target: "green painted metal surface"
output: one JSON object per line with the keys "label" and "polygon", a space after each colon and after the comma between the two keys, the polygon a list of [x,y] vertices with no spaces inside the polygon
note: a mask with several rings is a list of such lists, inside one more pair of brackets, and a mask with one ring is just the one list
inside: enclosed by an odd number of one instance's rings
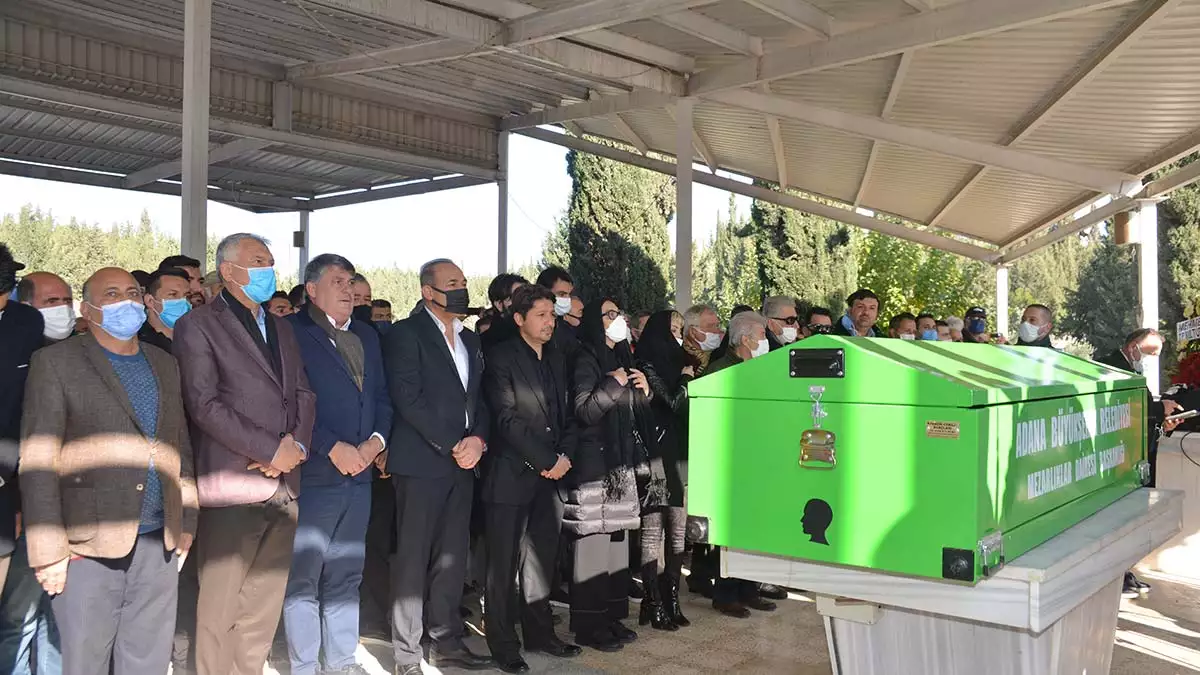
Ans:
{"label": "green painted metal surface", "polygon": [[[708,518],[710,543],[746,550],[918,576],[976,581],[985,574],[985,563],[999,563],[999,551],[986,561],[979,542],[999,532],[1006,561],[1015,558],[1139,486],[1136,465],[1145,458],[1144,379],[1048,349],[820,336],[697,380],[691,384],[689,513]],[[842,351],[843,377],[793,377],[792,349],[822,358]],[[816,428],[835,434],[832,457],[821,442],[823,434],[809,435],[808,456],[802,467],[802,434]],[[814,420],[814,397],[825,417]]]}

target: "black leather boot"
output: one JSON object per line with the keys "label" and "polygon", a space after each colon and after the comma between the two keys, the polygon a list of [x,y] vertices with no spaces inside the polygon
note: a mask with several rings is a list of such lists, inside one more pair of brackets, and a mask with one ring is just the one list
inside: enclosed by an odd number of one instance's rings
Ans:
{"label": "black leather boot", "polygon": [[672,631],[677,631],[679,627],[673,622],[664,609],[663,599],[660,593],[660,586],[657,582],[657,563],[648,563],[641,568],[642,580],[651,580],[643,585],[645,594],[641,602],[641,607],[639,615],[639,625],[651,625],[655,630]]}
{"label": "black leather boot", "polygon": [[681,627],[690,626],[690,622],[682,613],[679,601],[679,583],[678,578],[672,579],[667,573],[659,578],[660,590],[663,601],[664,611],[676,626]]}

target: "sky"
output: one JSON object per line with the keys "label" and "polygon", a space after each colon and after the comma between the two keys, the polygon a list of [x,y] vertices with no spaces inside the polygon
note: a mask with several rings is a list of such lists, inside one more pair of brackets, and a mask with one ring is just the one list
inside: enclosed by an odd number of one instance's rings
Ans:
{"label": "sky", "polygon": [[[325,252],[339,253],[361,268],[396,266],[402,269],[416,269],[427,260],[445,257],[458,261],[468,275],[492,276],[496,271],[498,194],[494,183],[433,193],[315,211],[310,217],[310,257]],[[567,209],[572,184],[566,172],[566,148],[515,134],[510,138],[509,195],[509,267],[540,261],[543,240]],[[0,214],[17,212],[24,204],[33,204],[64,222],[72,218],[106,228],[115,223],[137,222],[145,209],[158,230],[179,238],[182,201],[177,197],[0,175]],[[254,214],[231,206],[208,202],[208,234],[222,236],[245,230],[269,238],[280,275],[295,273],[298,265],[297,250],[291,246],[292,232],[299,228],[299,214]],[[693,237],[698,244],[709,242],[719,217],[727,214],[729,193],[695,183],[693,190]],[[750,199],[738,196],[738,209],[743,215],[749,213]]]}

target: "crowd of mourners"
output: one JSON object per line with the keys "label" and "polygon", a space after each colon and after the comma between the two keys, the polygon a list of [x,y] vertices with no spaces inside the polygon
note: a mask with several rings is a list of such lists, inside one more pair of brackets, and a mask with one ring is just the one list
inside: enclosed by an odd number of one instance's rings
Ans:
{"label": "crowd of mourners", "polygon": [[[817,334],[999,343],[980,307],[960,318],[900,313],[878,328],[879,298],[866,288],[848,297],[844,314],[776,295],[759,308],[737,306],[725,321],[708,305],[631,314],[614,297],[579,298],[569,272],[551,266],[534,281],[503,273],[490,282],[486,308],[473,308],[462,269],[448,259],[431,260],[419,270],[421,301],[400,321],[346,258],[328,253],[313,258],[290,294],[279,291],[269,241],[239,233],[220,241],[209,275],[194,258],[171,256],[152,272],[100,268],[83,284],[77,302],[72,288],[52,271],[29,271],[0,243],[0,661],[0,671],[17,675],[140,675],[144,674],[259,675],[269,657],[288,662],[293,675],[367,672],[355,660],[361,637],[390,641],[398,674],[416,675],[423,659],[432,666],[525,673],[524,651],[571,659],[585,647],[611,653],[636,642],[629,601],[638,598],[636,624],[651,630],[677,631],[690,626],[679,601],[687,561],[687,590],[708,597],[721,614],[742,619],[775,609],[784,589],[719,576],[719,550],[686,540],[688,382]],[[1034,304],[1024,311],[1017,342],[1049,347],[1053,313]],[[1130,369],[1138,368],[1156,336],[1146,333],[1121,351]],[[491,654],[471,650],[463,640],[472,616]],[[551,602],[570,608],[561,629]]]}

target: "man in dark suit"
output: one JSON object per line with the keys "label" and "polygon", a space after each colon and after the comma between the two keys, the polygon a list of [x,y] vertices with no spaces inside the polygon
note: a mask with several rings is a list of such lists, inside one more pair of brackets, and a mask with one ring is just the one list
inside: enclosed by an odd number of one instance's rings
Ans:
{"label": "man in dark suit", "polygon": [[385,470],[393,476],[397,506],[397,538],[404,549],[393,564],[393,642],[397,674],[420,675],[422,634],[430,638],[428,660],[433,667],[454,666],[472,669],[489,669],[492,659],[472,653],[463,642],[463,627],[459,611],[466,568],[475,467],[484,452],[489,420],[481,391],[483,358],[478,337],[461,324],[470,304],[466,278],[459,267],[447,259],[437,259],[422,266],[420,275],[423,309],[407,319],[394,324],[385,339],[385,360],[395,415]]}
{"label": "man in dark suit", "polygon": [[[1146,328],[1129,333],[1121,347],[1095,360],[1123,371],[1141,374],[1149,370],[1158,368],[1158,361],[1163,345],[1163,339],[1157,330]],[[1148,459],[1150,466],[1150,479],[1149,486],[1154,487],[1156,480],[1156,467],[1158,440],[1161,435],[1170,433],[1180,424],[1181,420],[1167,421],[1166,417],[1183,409],[1176,401],[1167,399],[1155,400],[1153,392],[1147,388],[1147,437]],[[1137,578],[1131,570],[1125,573],[1123,584],[1123,595],[1128,598],[1137,597],[1140,593],[1149,591],[1150,585]]]}
{"label": "man in dark suit", "polygon": [[488,645],[499,668],[508,673],[526,673],[529,667],[519,655],[520,643],[513,623],[516,576],[520,572],[523,601],[520,612],[526,651],[539,651],[563,658],[578,655],[580,647],[564,643],[554,634],[550,598],[562,519],[562,507],[556,491],[557,483],[570,468],[575,449],[576,432],[564,357],[549,344],[555,329],[554,296],[547,288],[525,284],[514,291],[511,312],[520,334],[493,348],[484,379],[484,388],[493,418],[491,450],[483,490],[487,545],[486,623]]}
{"label": "man in dark suit", "polygon": [[3,588],[15,547],[16,534],[15,521],[19,497],[16,484],[22,405],[31,356],[43,343],[43,320],[39,311],[27,305],[11,301],[9,295],[16,284],[16,273],[25,266],[15,261],[8,248],[0,243],[0,342],[5,346],[0,351],[0,589]]}
{"label": "man in dark suit", "polygon": [[144,298],[144,303],[147,309],[147,320],[138,336],[141,342],[153,345],[171,354],[175,323],[192,308],[189,298],[189,278],[187,272],[177,268],[159,269],[150,275]]}
{"label": "man in dark suit", "polygon": [[573,362],[573,357],[580,344],[577,332],[579,324],[579,317],[569,323],[568,316],[572,314],[574,285],[573,279],[566,269],[556,266],[549,266],[539,274],[536,283],[552,292],[555,298],[555,313],[557,317],[554,334],[551,340],[554,349],[563,354],[569,364]]}
{"label": "man in dark suit", "polygon": [[[378,334],[369,324],[351,319],[353,265],[340,255],[321,254],[307,264],[304,278],[308,302],[300,313],[290,316],[303,357],[308,380],[317,397],[316,419],[312,435],[312,458],[302,470],[298,525],[285,600],[284,617],[292,674],[357,673],[355,657],[359,632],[359,587],[363,574],[365,540],[371,506],[371,466],[386,448],[386,439],[391,430],[392,415]],[[323,654],[323,671],[318,670],[318,656]]]}
{"label": "man in dark suit", "polygon": [[292,553],[300,485],[298,467],[308,456],[315,413],[315,396],[309,387],[299,347],[291,324],[264,311],[260,305],[276,291],[274,260],[265,240],[251,234],[233,234],[219,243],[215,258],[225,289],[211,302],[193,309],[176,324],[173,347],[183,376],[184,398],[192,425],[201,509],[198,572],[200,593],[197,610],[196,662],[199,675],[260,675],[278,625]]}
{"label": "man in dark suit", "polygon": [[83,317],[89,322],[89,333],[42,349],[32,357],[22,427],[20,476],[29,561],[45,591],[51,595],[61,638],[64,674],[165,672],[169,664],[178,584],[178,555],[186,555],[194,538],[198,507],[192,455],[178,369],[171,356],[135,337],[145,319],[141,288],[128,271],[104,267],[83,284]]}

